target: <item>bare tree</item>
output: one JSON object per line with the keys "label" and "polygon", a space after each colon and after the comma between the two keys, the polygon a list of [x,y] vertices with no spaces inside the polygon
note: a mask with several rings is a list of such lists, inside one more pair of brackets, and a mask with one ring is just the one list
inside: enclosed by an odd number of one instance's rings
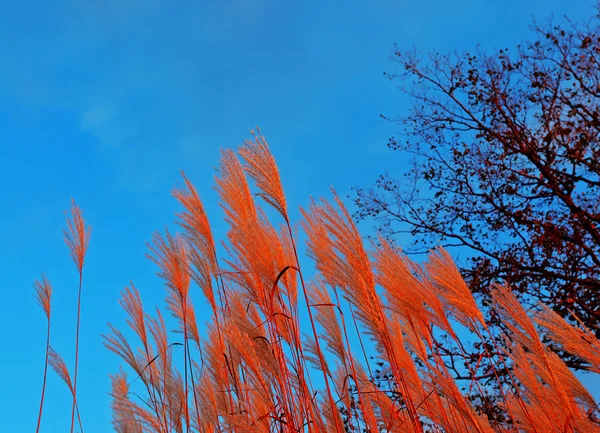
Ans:
{"label": "bare tree", "polygon": [[[489,55],[481,52],[452,55],[433,53],[424,57],[415,52],[394,51],[392,59],[400,64],[400,72],[385,74],[393,81],[400,80],[402,89],[415,103],[407,116],[390,119],[404,126],[403,138],[390,138],[389,148],[413,155],[414,164],[399,177],[383,174],[371,188],[357,188],[355,199],[358,218],[374,217],[385,237],[408,231],[413,237],[412,251],[423,251],[437,245],[467,247],[472,254],[461,269],[471,288],[486,306],[490,306],[489,289],[494,282],[506,282],[524,303],[534,308],[542,301],[563,317],[573,319],[572,313],[600,338],[600,26],[600,5],[596,5],[594,16],[585,23],[568,22],[567,26],[533,24],[535,38],[512,51],[504,49]],[[571,367],[585,366],[571,358]]]}

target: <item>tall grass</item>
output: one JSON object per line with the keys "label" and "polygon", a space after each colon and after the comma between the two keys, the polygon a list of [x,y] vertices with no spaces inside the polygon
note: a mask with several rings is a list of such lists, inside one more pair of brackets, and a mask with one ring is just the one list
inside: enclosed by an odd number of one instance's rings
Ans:
{"label": "tall grass", "polygon": [[36,298],[40,306],[43,310],[47,318],[46,349],[44,370],[43,377],[43,382],[41,394],[39,411],[36,429],[36,433],[39,433],[41,424],[45,394],[48,367],[49,363],[50,349],[51,313],[51,303],[52,287],[45,275],[42,275],[41,281],[35,281],[34,286],[36,294]]}
{"label": "tall grass", "polygon": [[77,386],[78,370],[79,348],[80,320],[82,287],[83,275],[83,267],[90,235],[90,229],[86,227],[81,210],[73,199],[71,211],[71,217],[67,217],[67,223],[68,227],[63,231],[64,235],[64,239],[71,252],[71,256],[77,268],[79,277],[78,292],[76,327],[75,354],[75,359],[72,391],[73,397],[72,406],[71,427],[70,432],[73,433],[75,424],[75,413],[77,405]]}
{"label": "tall grass", "polygon": [[47,318],[47,332],[45,361],[42,390],[36,432],[40,432],[45,395],[47,371],[49,365],[67,385],[72,395],[72,410],[70,431],[73,433],[75,426],[75,417],[76,413],[81,433],[83,433],[83,429],[77,401],[77,381],[81,301],[84,262],[90,235],[90,227],[86,227],[82,212],[73,199],[71,210],[71,215],[67,215],[67,227],[63,232],[65,242],[70,250],[71,256],[77,268],[79,276],[75,350],[75,369],[72,378],[64,359],[50,346],[51,316],[51,305],[52,287],[48,279],[43,274],[41,281],[34,282],[36,297]]}
{"label": "tall grass", "polygon": [[[225,257],[218,257],[215,239],[197,191],[184,175],[185,187],[173,193],[184,209],[177,215],[181,233],[155,234],[149,253],[165,282],[168,310],[176,317],[181,337],[171,341],[161,312],[145,311],[139,291],[132,285],[124,290],[121,301],[136,342],[111,324],[111,333],[105,336],[105,347],[120,356],[132,371],[112,375],[113,421],[116,432],[483,432],[600,432],[597,406],[591,395],[553,351],[541,341],[542,336],[589,363],[591,371],[600,372],[600,344],[587,329],[572,327],[548,308],[531,318],[505,286],[494,287],[495,310],[505,332],[503,344],[491,347],[491,332],[481,311],[449,255],[441,249],[432,251],[423,266],[410,260],[383,238],[367,248],[343,203],[335,194],[333,201],[313,201],[302,212],[307,250],[317,270],[309,272],[299,259],[298,238],[290,218],[277,167],[266,142],[259,131],[236,152],[223,150],[216,183],[228,227]],[[497,380],[508,370],[508,379],[498,384],[494,405],[502,417],[489,417],[473,403],[473,394],[484,396],[491,391],[476,379],[462,390],[434,341],[441,334],[462,349],[466,332],[490,349],[482,353]],[[205,333],[200,331],[190,293],[199,288],[211,309]],[[471,359],[465,354],[462,361],[467,369],[475,371],[485,359]],[[382,371],[385,381],[374,381],[375,370]]]}

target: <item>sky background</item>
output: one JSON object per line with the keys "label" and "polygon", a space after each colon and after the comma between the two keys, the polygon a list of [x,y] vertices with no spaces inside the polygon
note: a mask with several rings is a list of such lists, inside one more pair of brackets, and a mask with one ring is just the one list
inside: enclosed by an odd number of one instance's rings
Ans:
{"label": "sky background", "polygon": [[[2,194],[0,266],[3,296],[0,309],[2,391],[0,395],[0,432],[30,432],[35,430],[45,350],[45,316],[34,300],[32,283],[44,271],[53,284],[53,344],[72,369],[77,283],[77,274],[61,235],[71,197],[76,199],[93,230],[84,271],[79,380],[79,401],[86,433],[112,432],[108,374],[117,372],[120,360],[103,347],[100,335],[107,332],[107,321],[123,328],[124,316],[117,302],[121,291],[131,280],[139,287],[147,309],[163,302],[164,291],[153,264],[145,257],[145,243],[155,231],[172,222],[179,209],[169,192],[181,183],[178,170],[184,169],[200,193],[218,238],[225,234],[212,182],[220,148],[237,147],[258,124],[277,160],[292,216],[298,221],[298,207],[307,204],[310,196],[328,196],[331,185],[345,198],[354,186],[369,186],[380,172],[398,170],[407,160],[386,148],[386,141],[400,128],[378,116],[407,113],[410,103],[382,73],[396,68],[389,58],[394,42],[402,49],[472,50],[478,43],[484,51],[514,46],[532,34],[528,27],[534,16],[541,21],[553,12],[560,23],[563,13],[578,21],[592,14],[592,0],[509,0],[301,1],[241,0],[206,1],[120,0],[0,1],[0,182]],[[42,432],[68,432],[71,406],[68,390],[53,373],[49,375]],[[588,378],[589,387],[600,387]],[[368,222],[359,226],[369,231]]]}

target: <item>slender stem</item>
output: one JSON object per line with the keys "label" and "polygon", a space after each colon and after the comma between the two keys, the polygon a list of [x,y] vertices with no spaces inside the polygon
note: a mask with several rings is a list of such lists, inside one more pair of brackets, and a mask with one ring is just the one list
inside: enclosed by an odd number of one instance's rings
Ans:
{"label": "slender stem", "polygon": [[[296,267],[300,270],[299,274],[301,285],[305,299],[306,305],[313,334],[315,341],[315,345],[319,359],[326,387],[326,389],[332,412],[337,409],[334,401],[326,371],[327,371],[326,364],[319,342],[319,338],[311,308],[308,292],[306,287],[301,269],[297,250],[291,226],[286,215],[286,222],[296,262]],[[338,416],[333,416],[337,431],[342,431],[344,427],[339,424]]]}
{"label": "slender stem", "polygon": [[[195,408],[197,421],[199,427],[201,425],[200,418],[200,414],[199,405],[196,393],[196,386],[194,376],[193,366],[188,342],[186,339],[186,344],[188,344],[188,359],[187,361],[189,365],[190,372],[190,376],[192,388],[192,393],[194,401]],[[200,352],[201,350],[200,344],[198,342],[198,348]]]}
{"label": "slender stem", "polygon": [[[149,375],[150,379],[148,383],[143,376],[142,378],[151,397],[151,400],[154,412],[156,413],[157,419],[161,429],[158,433],[167,433],[168,427],[166,421],[162,417],[161,419],[158,403],[163,404],[163,399],[161,393],[157,391],[158,385],[155,381],[153,375],[153,366],[148,365],[151,359],[147,341],[143,341],[144,348],[146,355],[146,362],[149,367]],[[144,329],[146,328],[145,321],[144,323]],[[162,430],[163,426],[164,422],[164,431]]]}
{"label": "slender stem", "polygon": [[[357,371],[355,367],[354,358],[351,353],[351,348],[349,338],[348,339],[347,327],[339,298],[337,289],[334,287],[333,289],[340,316],[341,323],[346,345],[348,351],[346,357],[343,361],[344,365],[347,361],[349,364],[352,376],[358,390],[359,390],[359,384]],[[368,403],[364,402],[363,393],[358,391],[359,408],[362,410]],[[375,395],[380,408],[382,404],[379,393]],[[386,423],[387,429],[389,430],[391,423],[391,418],[396,413],[390,413],[390,422]],[[368,431],[369,427],[364,419],[365,429]],[[357,414],[357,425],[359,425],[360,421]],[[366,355],[363,349],[363,353],[366,360]],[[344,366],[347,371],[347,365]]]}
{"label": "slender stem", "polygon": [[[516,398],[516,401],[523,411],[535,433],[537,433],[536,425],[534,419],[530,413],[524,399],[519,390],[519,387],[514,376],[510,371],[508,363],[502,354],[501,350],[496,341],[496,337],[492,333],[487,324],[483,323],[482,325],[483,329],[487,332],[500,360],[503,364],[512,387],[512,391]],[[508,411],[512,419],[514,418],[510,410],[510,406],[508,406],[508,400],[504,392],[500,378],[494,364],[491,364],[492,370],[499,385],[499,391],[501,394],[503,399],[507,404]],[[489,352],[486,345],[486,341],[480,330],[474,324],[473,326],[475,331],[480,340],[483,344],[483,349],[491,360],[492,356]]]}
{"label": "slender stem", "polygon": [[46,384],[48,366],[50,342],[50,318],[48,318],[47,329],[47,334],[46,353],[42,388],[40,405],[38,419],[37,424],[36,433],[39,433],[41,423],[42,415]]}
{"label": "slender stem", "polygon": [[187,319],[187,292],[186,297],[182,299],[183,307],[183,314],[184,336],[184,385],[185,389],[184,394],[185,395],[184,402],[185,411],[186,427],[186,432],[190,432],[190,421],[188,399],[188,376],[187,359],[189,355],[188,350]]}
{"label": "slender stem", "polygon": [[[142,341],[146,357],[146,365],[139,375],[146,387],[150,396],[150,400],[152,404],[152,409],[154,410],[159,427],[158,433],[168,433],[169,428],[164,409],[165,405],[164,401],[165,395],[161,392],[160,387],[161,383],[160,372],[156,366],[156,365],[160,363],[154,364],[154,361],[159,358],[160,353],[154,357],[150,355],[155,352],[151,352],[146,337]],[[144,375],[146,369],[148,369],[149,381],[147,381]],[[146,332],[147,326],[144,319],[143,325],[144,333]],[[152,373],[156,368],[157,377]]]}
{"label": "slender stem", "polygon": [[79,407],[76,398],[75,400],[75,406],[78,422],[80,429],[80,433],[84,433],[81,420],[80,415]]}
{"label": "slender stem", "polygon": [[[73,397],[72,412],[71,427],[70,432],[73,433],[74,429],[75,421],[76,399],[77,391],[77,384],[78,362],[79,342],[80,320],[81,295],[82,289],[82,273],[80,270],[79,275],[79,285],[78,294],[77,313],[76,336],[75,359],[74,373],[73,380]],[[79,411],[77,407],[77,414],[79,418]],[[79,421],[81,426],[81,422],[79,419]]]}

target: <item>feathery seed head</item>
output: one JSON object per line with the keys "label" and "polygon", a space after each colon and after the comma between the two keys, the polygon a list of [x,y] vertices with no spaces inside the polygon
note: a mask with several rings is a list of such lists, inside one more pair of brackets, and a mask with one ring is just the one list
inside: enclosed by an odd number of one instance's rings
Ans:
{"label": "feathery seed head", "polygon": [[85,256],[91,232],[89,225],[86,229],[81,209],[76,204],[74,200],[72,200],[71,217],[67,216],[67,229],[63,230],[65,241],[71,252],[71,256],[75,263],[80,274],[82,273]]}
{"label": "feathery seed head", "polygon": [[287,220],[287,207],[279,173],[277,166],[266,141],[257,126],[257,131],[251,131],[254,141],[246,140],[243,146],[239,149],[239,153],[245,162],[244,169],[256,181],[256,185],[262,192],[258,195],[279,211],[282,216]]}
{"label": "feathery seed head", "polygon": [[168,288],[175,291],[179,295],[182,300],[187,298],[189,288],[190,280],[188,247],[184,239],[178,234],[172,236],[167,229],[164,237],[159,233],[155,233],[153,237],[153,244],[147,244],[152,254],[148,254],[148,257],[158,265],[160,269],[159,276],[165,279]]}
{"label": "feathery seed head", "polygon": [[223,203],[222,206],[230,223],[234,224],[246,221],[255,220],[257,217],[254,201],[242,166],[239,160],[233,151],[229,150],[222,150],[221,155],[221,162],[216,179],[218,193]]}
{"label": "feathery seed head", "polygon": [[51,303],[52,287],[49,281],[43,273],[42,276],[41,281],[37,280],[34,282],[34,286],[36,293],[36,298],[39,304],[42,308],[47,316],[48,320],[50,320],[51,307]]}
{"label": "feathery seed head", "polygon": [[65,362],[59,354],[51,347],[49,349],[49,363],[52,368],[67,385],[73,394],[74,391],[73,386],[69,372]]}

